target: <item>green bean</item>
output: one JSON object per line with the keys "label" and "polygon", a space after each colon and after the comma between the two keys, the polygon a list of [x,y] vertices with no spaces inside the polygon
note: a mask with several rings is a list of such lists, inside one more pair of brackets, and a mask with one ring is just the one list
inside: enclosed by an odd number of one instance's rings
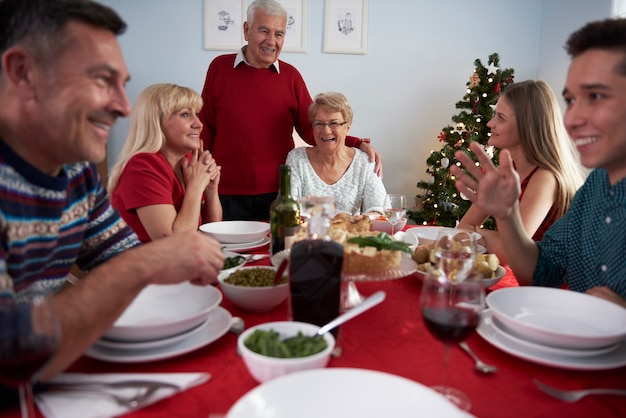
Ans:
{"label": "green bean", "polygon": [[306,336],[299,330],[297,335],[283,340],[279,340],[279,333],[272,329],[266,331],[262,330],[256,330],[244,341],[244,345],[252,351],[266,356],[280,358],[296,358],[309,356],[320,352],[327,348],[327,343],[324,337],[319,335],[311,336]]}

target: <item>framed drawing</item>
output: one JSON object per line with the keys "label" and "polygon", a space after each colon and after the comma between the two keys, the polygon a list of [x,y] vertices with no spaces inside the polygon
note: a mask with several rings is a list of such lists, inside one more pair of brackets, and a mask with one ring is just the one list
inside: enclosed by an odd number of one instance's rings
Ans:
{"label": "framed drawing", "polygon": [[288,12],[287,31],[282,51],[285,52],[306,52],[307,45],[306,41],[307,27],[307,0],[280,0],[280,2],[287,11]]}
{"label": "framed drawing", "polygon": [[221,50],[236,51],[241,48],[244,42],[243,33],[243,22],[246,20],[247,0],[204,0],[204,50]]}
{"label": "framed drawing", "polygon": [[366,54],[367,31],[368,0],[325,0],[323,47],[323,53]]}

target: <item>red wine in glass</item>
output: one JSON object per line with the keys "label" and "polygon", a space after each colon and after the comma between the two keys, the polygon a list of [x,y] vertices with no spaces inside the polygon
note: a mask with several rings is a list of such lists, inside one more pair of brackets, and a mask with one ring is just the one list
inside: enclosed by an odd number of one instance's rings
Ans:
{"label": "red wine in glass", "polygon": [[420,303],[423,320],[430,333],[437,339],[443,343],[445,348],[442,385],[431,387],[461,409],[468,411],[471,407],[469,397],[459,390],[445,385],[447,370],[449,350],[451,345],[465,340],[474,332],[480,321],[481,313],[484,306],[484,291],[479,279],[468,278],[460,282],[450,280],[438,270],[433,269],[424,280],[420,297]]}
{"label": "red wine in glass", "polygon": [[42,294],[31,294],[26,302],[1,302],[0,307],[0,384],[19,389],[21,412],[23,418],[35,417],[31,384],[43,370],[48,362],[57,351],[60,339],[60,326],[51,302]]}

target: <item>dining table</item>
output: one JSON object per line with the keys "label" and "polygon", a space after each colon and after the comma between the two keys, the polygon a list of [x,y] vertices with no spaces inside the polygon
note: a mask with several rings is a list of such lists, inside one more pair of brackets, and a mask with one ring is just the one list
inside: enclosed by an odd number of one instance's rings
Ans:
{"label": "dining table", "polygon": [[[509,354],[492,345],[475,332],[465,341],[484,362],[497,366],[497,373],[483,374],[474,370],[473,360],[456,346],[452,346],[449,355],[445,383],[462,391],[469,396],[472,404],[469,413],[477,417],[626,417],[626,396],[589,396],[573,403],[567,403],[553,398],[538,390],[532,379],[565,389],[602,388],[626,388],[626,367],[603,370],[574,370],[531,362]],[[362,295],[367,296],[382,289],[386,294],[385,301],[340,326],[338,339],[341,355],[331,357],[327,368],[353,368],[374,370],[400,376],[426,386],[441,385],[444,378],[444,345],[432,336],[425,326],[419,306],[422,276],[416,272],[403,277],[387,280],[357,281],[356,286]],[[156,373],[201,372],[210,373],[211,377],[207,382],[127,414],[127,418],[224,417],[231,407],[248,392],[260,385],[252,378],[236,349],[237,337],[234,332],[228,332],[219,339],[192,352],[176,357],[155,361],[132,364],[103,361],[84,356],[80,358],[69,368],[68,372],[95,373]],[[287,300],[268,312],[250,313],[240,310],[225,298],[220,305],[234,316],[242,318],[246,327],[266,322],[288,320]],[[513,286],[517,283],[509,269],[497,287]],[[6,417],[20,417],[17,406],[7,413]],[[267,245],[249,252],[260,254],[270,251]],[[270,265],[270,260],[266,258],[249,265]],[[386,391],[386,387],[380,387],[380,393]],[[420,226],[408,225],[405,229]],[[303,391],[315,389],[302,387]]]}

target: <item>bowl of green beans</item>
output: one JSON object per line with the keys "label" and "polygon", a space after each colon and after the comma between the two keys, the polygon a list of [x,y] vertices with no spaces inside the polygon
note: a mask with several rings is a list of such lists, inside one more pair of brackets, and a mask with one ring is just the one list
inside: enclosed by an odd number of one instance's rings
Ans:
{"label": "bowl of green beans", "polygon": [[239,268],[244,265],[246,260],[246,256],[235,252],[227,251],[223,251],[225,256],[223,268],[218,275],[224,278],[227,277]]}
{"label": "bowl of green beans", "polygon": [[241,310],[252,313],[266,312],[276,307],[287,298],[289,291],[287,276],[286,273],[278,284],[274,287],[274,280],[277,268],[272,266],[244,266],[238,268],[227,276],[219,275],[218,280],[220,288],[225,297]]}
{"label": "bowl of green beans", "polygon": [[243,332],[238,338],[238,349],[249,372],[256,381],[261,383],[290,373],[306,370],[325,367],[328,363],[335,346],[335,340],[332,334],[328,332],[320,336],[315,335],[319,327],[308,323],[293,321],[278,321],[265,323],[254,326]]}

